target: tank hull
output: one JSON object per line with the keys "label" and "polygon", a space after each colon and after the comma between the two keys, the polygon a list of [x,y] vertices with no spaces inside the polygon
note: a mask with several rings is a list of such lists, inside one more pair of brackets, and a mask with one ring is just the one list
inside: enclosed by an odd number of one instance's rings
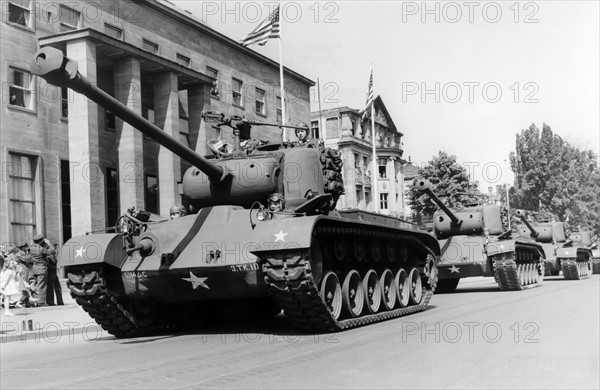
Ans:
{"label": "tank hull", "polygon": [[[155,314],[143,321],[137,318],[180,304],[193,305],[210,302],[228,302],[252,299],[270,300],[278,304],[297,326],[310,330],[337,330],[407,314],[426,309],[438,279],[434,260],[440,253],[436,238],[404,221],[371,213],[354,211],[324,215],[292,217],[284,215],[261,221],[256,218],[256,212],[236,206],[217,206],[202,209],[198,214],[147,225],[144,232],[135,238],[135,244],[152,241],[153,251],[142,256],[142,251],[125,252],[124,234],[98,234],[72,238],[65,244],[58,264],[67,268],[72,293],[79,303],[101,323],[107,314],[96,314],[100,310],[89,297],[112,301],[114,305],[109,314],[127,324],[127,330],[115,329],[116,324],[110,323],[105,329],[120,337],[138,335],[149,329],[145,324],[169,323],[168,316]],[[385,310],[365,311],[355,316],[334,315],[322,317],[329,312],[321,290],[325,273],[333,273],[343,280],[353,271],[362,278],[371,271],[379,275],[389,274],[387,270],[396,274],[413,272],[419,290],[412,304],[406,302],[398,307],[391,305]],[[321,323],[299,320],[298,308],[307,301],[303,298],[293,308],[288,302],[302,295],[290,293],[290,288],[281,288],[282,279],[290,283],[293,278],[316,300],[309,305],[313,314],[326,319]],[[359,251],[336,257],[336,241],[341,237],[346,245],[351,242],[363,243],[353,248]]]}
{"label": "tank hull", "polygon": [[518,290],[526,288],[540,286],[544,270],[544,249],[530,240],[519,237],[499,239],[495,236],[474,236],[456,235],[440,241],[441,253],[440,261],[437,265],[440,285],[438,292],[451,292],[456,288],[460,279],[471,277],[494,277],[501,290]]}

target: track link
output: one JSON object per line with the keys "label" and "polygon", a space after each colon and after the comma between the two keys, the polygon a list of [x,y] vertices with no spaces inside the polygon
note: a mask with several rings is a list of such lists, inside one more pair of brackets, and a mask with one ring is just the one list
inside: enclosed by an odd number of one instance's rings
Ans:
{"label": "track link", "polygon": [[[288,252],[274,253],[263,259],[263,270],[268,290],[285,314],[295,327],[307,331],[319,331],[324,332],[338,331],[385,320],[425,310],[433,294],[437,280],[427,280],[422,290],[422,299],[420,304],[347,319],[339,320],[333,318],[319,293],[318,287],[313,278],[308,251],[299,251],[297,252]],[[370,237],[392,238],[391,234],[379,233],[378,235],[366,229],[351,228],[353,229],[329,227],[317,229],[317,236],[345,234],[350,233],[364,237]],[[399,235],[393,235],[395,239],[416,244],[435,257],[434,252],[415,237],[407,233]]]}
{"label": "track link", "polygon": [[544,265],[543,261],[540,257],[536,247],[522,244],[515,247],[515,252],[506,253],[499,255],[493,257],[494,277],[501,290],[507,290],[511,291],[520,290],[541,286],[543,281],[544,269]]}
{"label": "track link", "polygon": [[97,267],[81,269],[77,272],[68,272],[68,278],[67,285],[70,291],[71,295],[82,308],[104,329],[111,334],[119,338],[133,337],[137,337],[145,334],[145,330],[136,323],[135,319],[119,300],[106,289],[106,281],[103,277],[102,270],[102,265]]}

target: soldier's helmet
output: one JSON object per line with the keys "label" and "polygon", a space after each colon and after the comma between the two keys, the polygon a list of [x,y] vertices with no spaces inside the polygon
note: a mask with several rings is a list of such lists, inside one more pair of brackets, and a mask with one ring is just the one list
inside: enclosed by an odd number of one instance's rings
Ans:
{"label": "soldier's helmet", "polygon": [[183,206],[179,205],[173,205],[170,209],[170,217],[171,219],[187,215],[187,211],[186,210]]}
{"label": "soldier's helmet", "polygon": [[267,200],[269,208],[269,210],[274,211],[279,211],[284,209],[285,207],[285,200],[282,194],[280,193],[274,193],[270,195],[269,196]]}
{"label": "soldier's helmet", "polygon": [[298,134],[298,132],[302,131],[306,131],[308,135],[309,131],[309,127],[307,123],[305,122],[300,122],[295,126],[300,128],[296,128],[295,133]]}

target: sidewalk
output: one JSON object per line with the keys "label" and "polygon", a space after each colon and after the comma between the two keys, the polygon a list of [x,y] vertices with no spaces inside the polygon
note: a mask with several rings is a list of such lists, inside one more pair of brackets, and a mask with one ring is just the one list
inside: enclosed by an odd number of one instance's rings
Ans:
{"label": "sidewalk", "polygon": [[96,337],[101,333],[108,335],[72,298],[66,285],[66,279],[61,279],[61,283],[64,305],[60,306],[49,306],[15,309],[10,309],[14,316],[4,316],[4,310],[0,311],[0,344],[9,342],[34,340],[38,342],[44,340],[56,342],[63,337],[72,337],[80,333],[84,338]]}

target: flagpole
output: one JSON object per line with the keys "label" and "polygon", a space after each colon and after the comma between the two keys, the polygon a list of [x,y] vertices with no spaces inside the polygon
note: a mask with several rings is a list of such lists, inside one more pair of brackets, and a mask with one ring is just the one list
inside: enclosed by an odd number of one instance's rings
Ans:
{"label": "flagpole", "polygon": [[[280,36],[279,39],[279,54],[280,76],[280,88],[282,116],[282,125],[286,125],[286,118],[284,87],[284,76],[283,72],[282,51],[282,47],[281,43],[282,39],[282,28],[283,22],[280,14],[279,21]],[[282,127],[282,141],[287,143],[287,137],[285,128]]]}
{"label": "flagpole", "polygon": [[[323,126],[322,119],[321,99],[320,98],[320,82],[318,77],[317,79],[317,88],[319,111],[319,137],[323,142],[324,143],[326,138],[325,129]],[[314,138],[314,133],[313,136]]]}
{"label": "flagpole", "polygon": [[[373,100],[371,104],[371,129],[372,147],[372,186],[373,190],[372,191],[374,199],[374,211],[379,213],[379,205],[378,182],[377,178],[378,174],[377,169],[376,141],[375,117],[374,112],[374,103],[375,99],[374,88],[374,81],[373,84]],[[371,62],[371,75],[373,71]]]}

